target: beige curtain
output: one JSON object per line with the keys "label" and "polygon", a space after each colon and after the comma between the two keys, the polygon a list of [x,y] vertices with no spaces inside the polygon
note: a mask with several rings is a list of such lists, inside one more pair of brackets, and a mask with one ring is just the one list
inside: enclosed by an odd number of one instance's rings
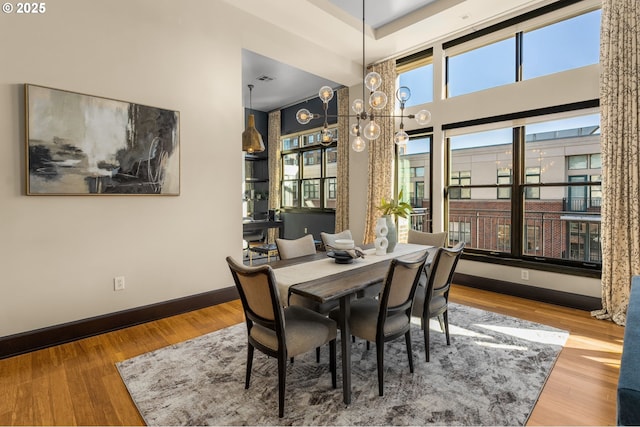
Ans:
{"label": "beige curtain", "polygon": [[394,120],[390,117],[394,111],[394,101],[396,73],[395,60],[388,60],[372,67],[373,71],[378,72],[382,77],[382,84],[380,89],[388,95],[388,104],[383,110],[374,112],[386,117],[375,118],[381,129],[381,134],[379,138],[368,142],[368,169],[369,173],[368,182],[368,189],[367,208],[363,243],[372,243],[375,238],[375,225],[380,213],[377,208],[380,204],[382,197],[388,199],[393,197],[393,166],[395,149],[393,140],[394,134]]}
{"label": "beige curtain", "polygon": [[338,135],[337,158],[337,195],[335,215],[335,232],[337,233],[349,228],[349,154],[350,150],[349,135],[349,89],[345,87],[337,90],[338,110]]}
{"label": "beige curtain", "polygon": [[[268,164],[270,181],[269,182],[269,200],[268,205],[270,209],[278,210],[281,204],[280,183],[280,163],[281,149],[280,145],[281,129],[281,112],[278,110],[269,113],[268,134]],[[274,243],[278,230],[276,229],[269,229],[268,234],[268,243]]]}
{"label": "beige curtain", "polygon": [[602,0],[600,101],[601,109],[602,191],[602,309],[591,314],[598,318],[611,320],[620,325],[625,325],[632,275],[640,274],[640,131],[639,86],[638,77],[640,73],[640,8],[638,0]]}

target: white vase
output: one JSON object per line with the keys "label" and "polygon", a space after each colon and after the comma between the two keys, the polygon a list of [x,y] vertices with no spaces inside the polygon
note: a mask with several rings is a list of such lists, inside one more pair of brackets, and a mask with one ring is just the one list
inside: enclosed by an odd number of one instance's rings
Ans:
{"label": "white vase", "polygon": [[376,255],[384,255],[387,253],[388,241],[385,236],[381,236],[379,237],[378,237],[374,240],[375,252]]}
{"label": "white vase", "polygon": [[375,230],[376,237],[386,237],[388,232],[387,222],[385,218],[381,217],[380,219],[379,217],[376,223]]}

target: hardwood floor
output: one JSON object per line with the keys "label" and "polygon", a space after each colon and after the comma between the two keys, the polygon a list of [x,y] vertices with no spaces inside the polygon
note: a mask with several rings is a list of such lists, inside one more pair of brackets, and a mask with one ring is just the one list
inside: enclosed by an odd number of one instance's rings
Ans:
{"label": "hardwood floor", "polygon": [[[113,363],[162,347],[186,340],[243,321],[241,303],[237,300],[231,302],[42,350],[0,361],[0,425],[144,425]],[[587,312],[555,306],[455,285],[451,294],[451,301],[513,316],[569,330],[571,334],[566,346],[562,351],[527,425],[615,425],[616,401],[616,389],[624,329],[610,322],[593,320]]]}

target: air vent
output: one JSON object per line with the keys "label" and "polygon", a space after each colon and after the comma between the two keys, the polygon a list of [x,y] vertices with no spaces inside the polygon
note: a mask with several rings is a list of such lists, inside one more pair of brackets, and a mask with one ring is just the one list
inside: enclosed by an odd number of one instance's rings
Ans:
{"label": "air vent", "polygon": [[262,75],[262,76],[257,77],[257,80],[266,82],[274,80],[275,78],[266,75]]}

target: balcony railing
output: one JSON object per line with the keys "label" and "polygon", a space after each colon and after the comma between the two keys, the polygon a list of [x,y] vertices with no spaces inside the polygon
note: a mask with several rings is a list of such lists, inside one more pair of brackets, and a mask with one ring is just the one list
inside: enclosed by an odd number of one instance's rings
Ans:
{"label": "balcony railing", "polygon": [[[527,210],[525,214],[523,232],[523,255],[593,263],[601,263],[601,250],[600,245],[601,237],[600,212],[553,211],[555,212]],[[449,243],[453,244],[459,241],[465,241],[468,248],[474,248],[492,252],[511,253],[511,212],[506,210],[476,209],[467,209],[451,208],[449,220]]]}

